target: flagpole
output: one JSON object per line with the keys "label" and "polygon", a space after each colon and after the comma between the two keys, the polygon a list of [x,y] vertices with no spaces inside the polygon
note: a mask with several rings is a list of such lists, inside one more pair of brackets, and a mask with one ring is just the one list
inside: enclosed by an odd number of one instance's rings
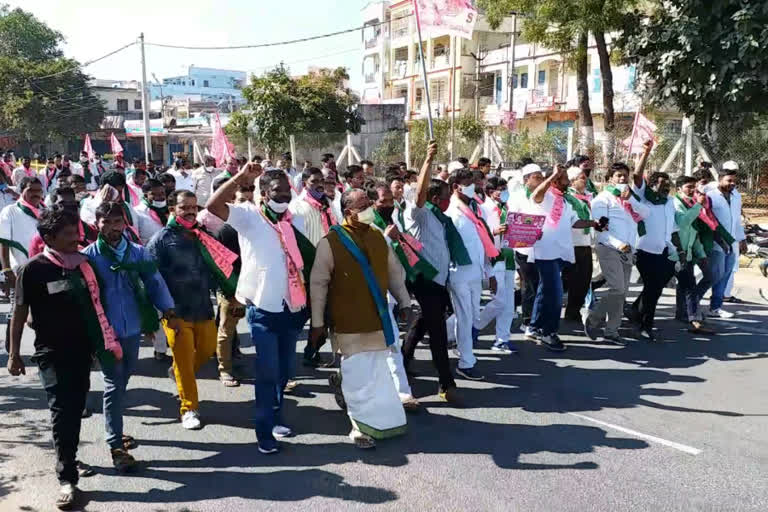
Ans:
{"label": "flagpole", "polygon": [[427,104],[428,124],[429,130],[430,140],[434,140],[434,132],[430,98],[429,87],[429,83],[427,77],[427,71],[425,58],[424,54],[418,3],[419,0],[413,0],[415,18],[416,20],[417,30],[419,42],[419,50],[422,67],[422,75],[424,83],[426,100]]}
{"label": "flagpole", "polygon": [[643,105],[639,105],[636,114],[633,126],[632,134],[630,139],[630,143],[627,155],[627,162],[631,161],[632,150],[636,134],[637,126],[639,121],[639,117],[642,106]]}

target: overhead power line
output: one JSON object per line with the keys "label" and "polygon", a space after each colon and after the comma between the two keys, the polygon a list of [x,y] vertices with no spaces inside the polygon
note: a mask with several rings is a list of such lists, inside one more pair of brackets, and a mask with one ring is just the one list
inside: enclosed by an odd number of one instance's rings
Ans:
{"label": "overhead power line", "polygon": [[196,46],[176,45],[147,42],[145,44],[157,47],[192,50],[219,50],[242,49],[250,49],[279,46],[293,44],[331,37],[382,25],[412,16],[412,13],[393,19],[381,22],[369,24],[334,32],[292,40],[254,44],[227,46]]}
{"label": "overhead power line", "polygon": [[52,77],[71,72],[78,69],[82,67],[86,67],[109,57],[126,49],[127,48],[136,44],[136,41],[134,41],[104,55],[86,62],[81,65],[71,67],[67,69],[54,73],[37,77],[28,78],[31,80],[40,80]]}

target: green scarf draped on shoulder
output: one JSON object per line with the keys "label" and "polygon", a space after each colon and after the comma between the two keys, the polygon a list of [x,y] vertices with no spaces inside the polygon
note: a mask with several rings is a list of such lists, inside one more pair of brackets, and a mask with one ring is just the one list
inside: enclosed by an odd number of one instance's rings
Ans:
{"label": "green scarf draped on shoulder", "polygon": [[441,209],[427,200],[425,205],[443,226],[450,255],[451,261],[458,266],[468,265],[472,263],[470,257],[461,237],[450,218],[444,214]]}
{"label": "green scarf draped on shoulder", "polygon": [[[413,247],[409,248],[418,256],[418,260],[412,267],[406,255],[405,250],[400,242],[395,240],[391,240],[390,244],[395,254],[406,272],[406,277],[409,282],[414,282],[419,275],[423,275],[425,280],[430,281],[438,274],[438,270],[433,266]],[[375,219],[373,224],[384,231],[389,224],[385,220],[378,211],[374,210]]]}
{"label": "green scarf draped on shoulder", "polygon": [[587,178],[586,183],[586,190],[592,194],[595,195],[599,192],[598,191],[596,187],[590,178]]}
{"label": "green scarf draped on shoulder", "polygon": [[[92,352],[98,359],[102,367],[112,368],[116,361],[113,352],[106,350],[104,338],[97,314],[92,301],[91,295],[84,280],[84,276],[80,270],[76,269],[65,271],[66,277],[79,308],[83,313],[88,339],[91,345]],[[91,264],[91,267],[99,283],[100,299],[103,305],[104,301],[103,284],[99,278],[98,273]],[[85,264],[90,265],[86,260]]]}
{"label": "green scarf draped on shoulder", "polygon": [[[311,270],[315,259],[316,249],[309,239],[300,232],[296,227],[291,224],[296,240],[299,251],[302,257],[303,263],[302,274],[304,278],[307,292],[309,292],[309,286]],[[278,221],[278,214],[271,209],[266,205],[263,202],[261,206],[263,212],[272,223],[276,224]]]}
{"label": "green scarf draped on shoulder", "polygon": [[114,251],[104,238],[99,234],[96,242],[99,252],[111,261],[110,270],[114,272],[125,272],[130,281],[131,286],[141,319],[141,332],[145,334],[156,332],[160,326],[157,312],[149,298],[141,276],[142,273],[153,273],[157,271],[156,263],[149,261],[128,262],[131,251],[130,245],[126,250],[121,261],[117,257]]}
{"label": "green scarf draped on shoulder", "polygon": [[[513,249],[507,248],[501,248],[499,256],[493,259],[492,264],[502,261],[505,263],[505,269],[509,271],[513,271],[516,269],[515,254]],[[508,211],[507,205],[503,203],[498,203],[501,212],[500,217],[500,225],[504,225],[507,223]]]}
{"label": "green scarf draped on shoulder", "polygon": [[[735,240],[731,234],[721,225],[713,213],[712,215],[717,223],[716,229],[713,230],[709,225],[699,218],[694,219],[692,226],[697,232],[701,243],[706,254],[710,254],[716,242],[724,251],[729,252]],[[679,202],[686,210],[690,209],[687,203],[678,195]]]}
{"label": "green scarf draped on shoulder", "polygon": [[[565,193],[563,195],[564,199],[569,203],[576,213],[580,220],[591,220],[592,216],[591,211],[588,204],[580,199],[571,194],[571,188]],[[584,233],[589,234],[592,228],[584,228]]]}

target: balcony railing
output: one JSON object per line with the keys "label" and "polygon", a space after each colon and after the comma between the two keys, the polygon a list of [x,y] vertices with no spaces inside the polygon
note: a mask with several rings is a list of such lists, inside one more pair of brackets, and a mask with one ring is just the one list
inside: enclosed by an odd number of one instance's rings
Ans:
{"label": "balcony railing", "polygon": [[403,78],[407,75],[408,65],[408,61],[396,61],[393,67],[393,79]]}
{"label": "balcony railing", "polygon": [[449,67],[449,62],[448,55],[435,56],[432,62],[432,69],[441,69]]}

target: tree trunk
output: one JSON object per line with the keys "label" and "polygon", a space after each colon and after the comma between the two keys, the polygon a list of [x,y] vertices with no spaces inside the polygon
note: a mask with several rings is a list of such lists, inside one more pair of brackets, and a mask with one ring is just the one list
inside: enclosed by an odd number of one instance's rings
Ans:
{"label": "tree trunk", "polygon": [[576,62],[577,90],[579,117],[579,144],[582,152],[593,157],[594,151],[594,134],[593,121],[589,101],[588,74],[588,58],[587,54],[588,42],[588,32],[584,31],[579,37],[576,50]]}
{"label": "tree trunk", "polygon": [[594,35],[598,52],[602,79],[604,128],[605,136],[603,147],[604,163],[609,164],[614,161],[616,140],[615,127],[614,99],[613,78],[610,60],[610,54],[606,45],[604,32],[600,31],[596,31]]}

